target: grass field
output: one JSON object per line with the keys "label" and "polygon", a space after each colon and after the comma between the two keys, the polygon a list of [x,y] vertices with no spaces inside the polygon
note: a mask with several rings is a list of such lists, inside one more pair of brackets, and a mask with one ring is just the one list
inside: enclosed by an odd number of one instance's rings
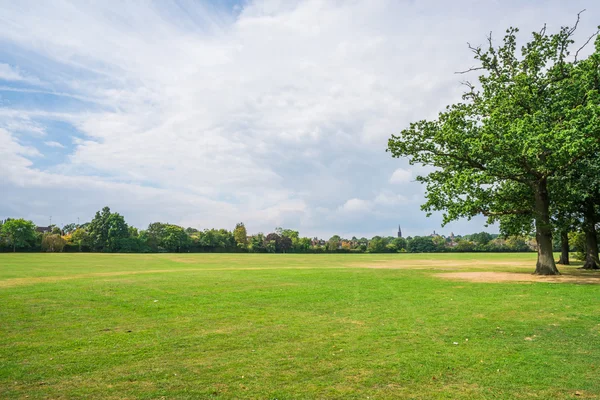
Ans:
{"label": "grass field", "polygon": [[[437,275],[459,271],[495,271],[528,273],[534,270],[535,254],[321,255],[188,254],[132,255],[86,254],[0,254],[0,398],[107,399],[253,398],[257,399],[330,398],[390,399],[397,398],[499,399],[516,398],[600,398],[600,286],[594,284],[531,282],[490,283],[443,279]],[[561,267],[564,274],[581,274],[572,267]]]}

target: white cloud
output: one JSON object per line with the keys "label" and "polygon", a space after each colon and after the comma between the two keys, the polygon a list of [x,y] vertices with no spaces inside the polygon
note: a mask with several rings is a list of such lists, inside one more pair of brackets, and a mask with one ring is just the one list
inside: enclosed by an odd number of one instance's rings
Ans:
{"label": "white cloud", "polygon": [[407,196],[402,195],[393,193],[388,191],[378,194],[373,201],[377,204],[388,206],[406,205],[410,200]]}
{"label": "white cloud", "polygon": [[347,200],[340,208],[340,211],[347,212],[366,212],[370,210],[371,204],[369,201],[364,200],[356,198]]}
{"label": "white cloud", "polygon": [[412,179],[412,170],[408,169],[399,168],[394,171],[394,172],[390,178],[389,182],[393,184],[398,184],[410,182]]}
{"label": "white cloud", "polygon": [[[234,222],[245,221],[250,231],[267,231],[285,223],[306,233],[371,232],[386,228],[391,219],[420,218],[420,223],[438,227],[439,218],[427,222],[417,206],[423,188],[411,182],[413,169],[384,153],[388,137],[415,119],[433,117],[447,103],[459,100],[460,84],[453,72],[473,64],[465,42],[481,43],[489,31],[502,32],[509,25],[522,26],[522,32],[537,30],[547,21],[550,29],[564,24],[582,8],[583,2],[552,2],[542,5],[487,4],[466,0],[456,3],[437,1],[358,0],[350,2],[315,0],[285,2],[270,0],[249,1],[232,14],[195,1],[184,8],[166,1],[140,5],[117,2],[21,1],[0,4],[0,43],[8,43],[0,73],[9,83],[43,81],[48,91],[10,87],[13,96],[51,101],[4,104],[0,111],[0,139],[11,143],[1,150],[3,158],[14,161],[11,178],[0,183],[5,207],[18,208],[25,217],[46,211],[17,207],[26,196],[50,199],[48,182],[71,186],[74,195],[44,207],[56,210],[58,205],[86,204],[87,219],[104,203],[129,210],[128,220],[142,226],[157,218],[188,225],[233,227]],[[72,139],[76,149],[58,165],[40,171],[29,159],[46,150],[41,139],[37,149],[18,140],[24,132],[44,136],[54,122],[73,124],[82,136]],[[345,212],[371,213],[372,219],[347,224],[340,215]],[[588,8],[580,26],[592,27],[599,11]],[[65,136],[45,143],[64,142],[74,133],[65,131]],[[65,220],[73,207],[65,207]],[[401,194],[394,190],[403,182]]]}
{"label": "white cloud", "polygon": [[45,141],[44,144],[49,147],[58,148],[64,148],[65,146],[58,142],[54,141]]}
{"label": "white cloud", "polygon": [[35,77],[29,76],[23,73],[16,67],[12,67],[11,65],[4,63],[0,63],[0,80],[13,81],[18,81],[36,84],[40,83],[39,79]]}

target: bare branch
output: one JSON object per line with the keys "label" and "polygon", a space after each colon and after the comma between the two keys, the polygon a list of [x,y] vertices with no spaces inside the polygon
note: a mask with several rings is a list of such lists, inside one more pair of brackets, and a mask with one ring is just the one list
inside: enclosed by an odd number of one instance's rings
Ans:
{"label": "bare branch", "polygon": [[492,48],[493,50],[493,42],[492,35],[492,31],[490,31],[489,35],[487,37],[488,42],[489,46],[490,51]]}
{"label": "bare branch", "polygon": [[583,50],[590,42],[590,41],[600,33],[600,29],[590,36],[587,40],[576,52],[574,57],[574,61],[577,62],[578,60],[578,56],[581,50]]}
{"label": "bare branch", "polygon": [[471,72],[486,69],[483,67],[472,67],[468,69],[467,70],[454,72],[456,74],[465,74]]}
{"label": "bare branch", "polygon": [[580,17],[582,13],[586,11],[586,9],[582,9],[577,15],[577,19],[575,24],[568,32],[568,36],[570,37],[576,30],[580,21]]}

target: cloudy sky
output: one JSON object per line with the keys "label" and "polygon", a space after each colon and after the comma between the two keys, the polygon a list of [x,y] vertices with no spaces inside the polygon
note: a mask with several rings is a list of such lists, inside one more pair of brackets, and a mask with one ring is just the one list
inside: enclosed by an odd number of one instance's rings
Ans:
{"label": "cloudy sky", "polygon": [[89,220],[104,204],[124,215],[129,223],[142,228],[155,220],[200,228],[215,227],[232,229],[237,221],[244,221],[250,232],[268,232],[279,226],[293,228],[308,236],[393,234],[400,222],[406,235],[440,232],[468,233],[483,229],[483,220],[459,221],[440,229],[441,216],[427,217],[419,209],[424,190],[414,179],[420,169],[385,153],[387,139],[416,119],[431,118],[447,104],[460,100],[462,78],[453,73],[474,65],[466,43],[482,44],[490,30],[498,37],[511,25],[520,27],[524,38],[547,23],[550,30],[573,23],[577,12],[585,8],[578,37],[588,36],[600,22],[600,6],[594,1],[521,1],[288,0],[140,1],[76,1],[0,0],[0,218],[24,217],[46,226],[51,215],[54,224]]}

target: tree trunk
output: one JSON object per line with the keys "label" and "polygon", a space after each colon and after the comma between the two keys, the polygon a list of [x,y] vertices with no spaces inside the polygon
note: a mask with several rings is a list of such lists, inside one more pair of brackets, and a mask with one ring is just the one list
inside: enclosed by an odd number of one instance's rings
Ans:
{"label": "tree trunk", "polygon": [[561,255],[558,264],[567,265],[571,264],[570,263],[569,256],[570,245],[569,247],[568,231],[567,230],[563,230],[562,232],[561,230]]}
{"label": "tree trunk", "polygon": [[584,231],[586,239],[586,259],[582,269],[600,269],[599,264],[597,235],[595,226],[597,217],[596,216],[595,207],[593,201],[586,201],[584,217]]}
{"label": "tree trunk", "polygon": [[538,256],[536,266],[535,274],[542,275],[556,275],[560,274],[557,268],[554,260],[552,238],[552,229],[550,221],[549,206],[549,197],[547,189],[547,184],[546,180],[542,180],[535,188],[535,213],[536,239],[538,246]]}

